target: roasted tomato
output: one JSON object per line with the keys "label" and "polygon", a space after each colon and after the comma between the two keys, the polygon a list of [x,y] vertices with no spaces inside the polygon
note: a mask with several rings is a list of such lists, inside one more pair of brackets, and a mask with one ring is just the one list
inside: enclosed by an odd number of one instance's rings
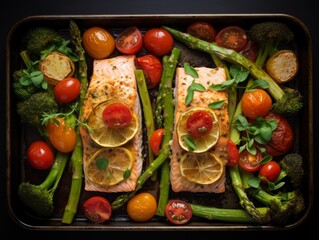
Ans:
{"label": "roasted tomato", "polygon": [[233,141],[229,140],[228,143],[228,157],[227,166],[233,167],[234,166],[238,164],[239,160],[239,152],[237,147]]}
{"label": "roasted tomato", "polygon": [[281,169],[280,165],[275,161],[270,161],[264,164],[263,164],[259,170],[259,174],[258,174],[261,179],[261,182],[266,184],[268,181],[272,182],[276,180],[280,173]]}
{"label": "roasted tomato", "polygon": [[247,91],[243,94],[241,102],[242,111],[245,116],[251,119],[255,119],[258,117],[265,117],[269,112],[272,106],[272,100],[270,96],[265,90],[261,89],[255,89],[252,91]]}
{"label": "roasted tomato", "polygon": [[76,133],[73,127],[66,123],[63,118],[57,117],[46,125],[46,130],[48,133],[48,137],[50,142],[56,150],[65,153],[71,152],[74,148],[76,144]]}
{"label": "roasted tomato", "polygon": [[163,137],[164,133],[164,128],[160,128],[156,130],[151,134],[150,141],[150,147],[152,151],[152,153],[156,156],[158,155],[162,142]]}
{"label": "roasted tomato", "polygon": [[262,154],[258,149],[256,155],[254,155],[250,153],[245,149],[239,155],[239,166],[243,169],[248,172],[254,172],[260,169],[261,165],[260,163],[263,157],[262,158]]}
{"label": "roasted tomato", "polygon": [[195,22],[188,26],[187,31],[190,34],[196,37],[206,41],[209,42],[213,42],[215,39],[216,35],[216,31],[214,27],[209,23],[208,22],[198,21],[200,22]]}
{"label": "roasted tomato", "polygon": [[137,222],[144,222],[148,221],[155,215],[157,208],[157,203],[156,199],[151,193],[145,192],[141,192],[131,198],[130,198],[127,204],[126,210],[129,217],[133,220]]}
{"label": "roasted tomato", "polygon": [[108,57],[114,51],[115,47],[115,42],[114,38],[111,34],[110,32],[103,28],[97,26],[93,26],[95,27],[88,28],[83,34],[82,38],[83,46],[89,56],[95,59],[102,59]]}
{"label": "roasted tomato", "polygon": [[190,115],[186,123],[188,132],[192,135],[196,137],[200,137],[204,136],[210,132],[213,126],[213,120],[209,113],[205,112],[207,111],[200,110],[198,110],[196,111]]}
{"label": "roasted tomato", "polygon": [[116,45],[116,47],[121,53],[126,54],[134,54],[141,50],[143,46],[143,38],[142,34],[139,29],[135,26],[131,26],[131,27],[124,29],[118,36],[115,41]]}
{"label": "roasted tomato", "polygon": [[98,223],[102,223],[110,219],[110,218],[112,214],[112,209],[110,204],[108,200],[107,199],[100,196],[94,196],[89,198],[88,198],[84,203],[82,207],[84,215],[90,220],[93,222]]}
{"label": "roasted tomato", "polygon": [[160,83],[162,74],[162,64],[160,60],[155,56],[151,54],[149,54],[136,58],[136,62],[137,68],[139,68],[143,70],[147,84],[148,89],[154,88],[155,87]]}
{"label": "roasted tomato", "polygon": [[190,205],[186,202],[182,200],[176,199],[171,199],[167,204],[165,208],[165,215],[170,222],[176,225],[182,225],[188,223],[192,217],[192,209]]}
{"label": "roasted tomato", "polygon": [[254,62],[256,61],[258,53],[259,48],[258,45],[250,40],[249,39],[246,45],[246,46],[239,52],[247,58]]}
{"label": "roasted tomato", "polygon": [[75,78],[70,78],[72,77],[64,79],[63,80],[58,82],[56,86],[55,84],[54,91],[54,95],[57,101],[60,103],[64,104],[69,103],[73,101],[79,96],[81,89],[81,84],[79,80]]}
{"label": "roasted tomato", "polygon": [[46,142],[39,140],[32,142],[29,146],[27,150],[27,154],[26,155],[28,163],[34,168],[38,170],[46,170],[50,168],[53,164],[54,160],[54,154],[52,150],[49,145]]}
{"label": "roasted tomato", "polygon": [[293,144],[294,138],[293,131],[291,126],[287,119],[282,115],[272,112],[271,112],[264,118],[267,120],[275,120],[277,123],[277,128],[273,131],[271,140],[268,144],[264,146],[266,149],[267,154],[273,156],[278,156],[287,153],[291,148]]}
{"label": "roasted tomato", "polygon": [[147,51],[157,56],[163,56],[169,53],[172,49],[174,44],[174,40],[170,33],[166,30],[161,28],[154,28],[147,30],[144,35],[144,46]]}
{"label": "roasted tomato", "polygon": [[122,128],[126,126],[130,123],[132,119],[132,115],[131,111],[125,104],[119,103],[113,103],[106,106],[102,114],[102,117],[105,123],[106,124],[111,128]]}
{"label": "roasted tomato", "polygon": [[248,38],[246,33],[245,30],[238,26],[228,26],[219,31],[216,36],[215,40],[216,42],[219,46],[227,48],[232,49],[239,52],[240,51],[245,47],[248,41]]}

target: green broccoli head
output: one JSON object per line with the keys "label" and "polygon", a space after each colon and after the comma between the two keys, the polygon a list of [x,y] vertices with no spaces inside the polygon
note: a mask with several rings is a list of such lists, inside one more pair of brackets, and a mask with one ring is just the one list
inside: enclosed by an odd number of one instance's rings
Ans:
{"label": "green broccoli head", "polygon": [[282,114],[286,116],[294,116],[303,106],[302,97],[299,91],[295,89],[287,88],[283,88],[284,94],[281,99],[278,99],[277,101],[273,103],[272,107],[272,111]]}
{"label": "green broccoli head", "polygon": [[40,92],[32,94],[30,98],[21,102],[17,103],[17,112],[19,115],[22,122],[35,126],[40,126],[42,117],[45,112],[48,113],[57,113],[59,110],[59,106],[54,97],[47,92]]}
{"label": "green broccoli head", "polygon": [[40,91],[42,89],[32,84],[27,85],[23,85],[20,83],[20,79],[22,76],[22,71],[18,70],[20,71],[15,71],[13,74],[13,80],[12,87],[13,91],[20,101],[21,100],[25,100],[31,97],[31,95],[35,93]]}
{"label": "green broccoli head", "polygon": [[24,182],[19,185],[18,194],[19,197],[24,204],[31,209],[38,215],[40,216],[47,217],[52,215],[54,210],[53,200],[53,196],[51,192],[46,189],[44,189],[39,186],[34,185],[28,182]]}
{"label": "green broccoli head", "polygon": [[292,154],[288,154],[279,162],[282,169],[280,173],[276,182],[281,180],[286,177],[288,178],[293,188],[296,188],[300,186],[303,178],[304,173],[303,164],[303,160],[301,155],[296,153],[290,153]]}

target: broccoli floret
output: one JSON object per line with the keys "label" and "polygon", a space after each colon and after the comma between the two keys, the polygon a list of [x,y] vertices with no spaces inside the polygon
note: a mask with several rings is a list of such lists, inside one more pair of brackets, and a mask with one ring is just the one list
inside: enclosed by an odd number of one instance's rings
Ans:
{"label": "broccoli floret", "polygon": [[271,194],[260,188],[256,189],[251,188],[247,190],[249,195],[250,195],[255,199],[260,202],[267,205],[270,209],[271,222],[277,225],[285,225],[296,219],[301,213],[305,208],[305,204],[304,199],[302,194],[299,190],[295,190],[290,192],[282,192],[275,194]]}
{"label": "broccoli floret", "polygon": [[55,162],[51,168],[49,173],[44,181],[39,185],[35,185],[28,182],[22,182],[19,186],[18,195],[22,202],[39,216],[47,217],[52,215],[54,210],[53,197],[61,178],[68,159],[68,154],[57,152],[55,158]]}
{"label": "broccoli floret", "polygon": [[53,42],[55,38],[60,38],[59,34],[53,29],[48,27],[37,27],[29,30],[26,35],[25,38],[27,50],[32,54],[37,55],[35,56],[40,56],[41,51],[46,48]]}
{"label": "broccoli floret", "polygon": [[281,171],[279,175],[276,180],[276,183],[280,182],[285,179],[288,179],[293,188],[297,188],[300,187],[304,173],[302,156],[300,154],[294,153],[290,153],[292,154],[287,154],[279,163],[281,167]]}
{"label": "broccoli floret", "polygon": [[28,99],[17,103],[17,113],[18,113],[20,117],[22,122],[32,125],[37,127],[41,125],[41,119],[43,115],[45,112],[50,113],[57,113],[59,110],[59,106],[58,104],[52,95],[47,92],[39,92],[31,95],[32,96]]}
{"label": "broccoli floret", "polygon": [[35,93],[40,91],[40,88],[32,84],[26,85],[22,85],[20,81],[20,80],[23,76],[24,75],[23,70],[18,70],[13,73],[13,80],[12,87],[13,91],[15,94],[19,99],[20,100],[25,100],[31,97],[31,95]]}

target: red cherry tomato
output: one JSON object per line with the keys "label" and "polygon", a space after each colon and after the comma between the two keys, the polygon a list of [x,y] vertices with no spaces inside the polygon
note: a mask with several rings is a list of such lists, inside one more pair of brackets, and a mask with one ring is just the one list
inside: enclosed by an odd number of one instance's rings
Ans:
{"label": "red cherry tomato", "polygon": [[112,209],[110,204],[108,200],[107,199],[100,196],[95,196],[88,198],[84,203],[82,208],[84,214],[87,218],[93,222],[98,223],[102,223],[110,219],[110,218],[112,214]]}
{"label": "red cherry tomato", "polygon": [[160,128],[156,130],[152,133],[152,134],[150,138],[150,147],[152,151],[152,153],[156,156],[158,155],[161,145],[164,133],[164,128]]}
{"label": "red cherry tomato", "polygon": [[186,202],[182,200],[176,199],[171,199],[167,204],[165,208],[165,215],[170,222],[177,225],[181,225],[185,224],[190,221],[190,220],[192,217],[192,209],[190,205]]}
{"label": "red cherry tomato", "polygon": [[116,48],[122,53],[125,54],[134,54],[141,50],[143,46],[143,38],[142,34],[139,29],[135,26],[131,26],[131,27],[124,29],[118,36],[115,41]]}
{"label": "red cherry tomato", "polygon": [[148,90],[157,86],[161,80],[162,72],[162,64],[160,60],[155,56],[151,54],[149,54],[136,58],[136,62],[137,68],[139,68],[143,70],[147,84]]}
{"label": "red cherry tomato", "polygon": [[241,168],[248,172],[254,172],[260,169],[261,165],[260,163],[263,157],[261,153],[258,149],[256,155],[254,155],[250,153],[245,149],[239,155],[239,164]]}
{"label": "red cherry tomato", "polygon": [[206,22],[198,21],[200,22],[195,22],[188,26],[187,31],[190,34],[196,37],[206,41],[209,42],[213,42],[215,39],[216,35],[216,31],[215,29],[210,23]]}
{"label": "red cherry tomato", "polygon": [[240,27],[236,26],[228,26],[217,33],[215,40],[217,44],[218,45],[227,48],[232,49],[239,52],[240,51],[246,46],[248,39],[247,35],[245,31],[245,30]]}
{"label": "red cherry tomato", "polygon": [[71,78],[66,78],[59,82],[58,83],[54,88],[54,95],[57,101],[60,103],[64,104],[69,103],[73,101],[79,96],[81,88],[81,84],[79,80],[75,78],[73,78],[69,77]]}
{"label": "red cherry tomato", "polygon": [[246,46],[239,52],[247,58],[254,62],[256,61],[258,53],[259,48],[258,48],[257,44],[254,43],[250,40],[249,39],[246,45]]}
{"label": "red cherry tomato", "polygon": [[187,129],[189,133],[196,137],[200,137],[204,136],[210,132],[212,128],[213,124],[213,120],[211,116],[206,111],[202,110],[197,110],[191,114],[187,120]]}
{"label": "red cherry tomato", "polygon": [[53,121],[48,123],[45,128],[48,133],[48,137],[50,142],[56,150],[61,151],[59,152],[67,153],[73,151],[74,148],[76,144],[76,133],[73,127],[66,123],[63,119],[58,117],[53,120]]}
{"label": "red cherry tomato", "polygon": [[108,105],[107,105],[104,110],[102,114],[103,119],[105,123],[106,124],[111,128],[122,128],[126,126],[131,122],[132,118],[132,114],[130,109],[125,105],[121,103],[112,103]]}
{"label": "red cherry tomato", "polygon": [[28,163],[34,168],[38,170],[46,170],[50,168],[53,164],[54,160],[54,154],[52,150],[49,145],[45,142],[40,140],[32,142],[27,150],[27,155],[26,153]]}
{"label": "red cherry tomato", "polygon": [[261,166],[261,167],[259,170],[259,175],[262,179],[261,178],[261,182],[266,184],[267,182],[267,180],[271,182],[275,181],[280,173],[281,169],[280,165],[275,161],[270,161]]}
{"label": "red cherry tomato", "polygon": [[265,119],[268,120],[275,120],[277,123],[277,128],[272,132],[272,136],[270,141],[265,147],[267,155],[276,156],[282,155],[288,152],[292,147],[294,141],[294,137],[292,128],[290,124],[286,118],[282,115],[276,113],[270,112],[270,113],[266,115]]}
{"label": "red cherry tomato", "polygon": [[144,46],[147,51],[157,56],[163,56],[167,54],[172,50],[174,43],[173,37],[171,35],[167,30],[159,28],[152,28],[145,32],[144,37]]}
{"label": "red cherry tomato", "polygon": [[237,147],[233,141],[229,140],[228,143],[228,157],[227,166],[233,167],[234,166],[238,164],[239,160],[239,152],[237,148]]}

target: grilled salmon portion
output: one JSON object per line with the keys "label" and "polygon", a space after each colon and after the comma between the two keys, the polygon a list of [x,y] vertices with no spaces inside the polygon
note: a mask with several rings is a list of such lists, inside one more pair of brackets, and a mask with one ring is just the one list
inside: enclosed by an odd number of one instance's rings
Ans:
{"label": "grilled salmon portion", "polygon": [[92,140],[88,131],[86,128],[82,127],[80,131],[83,144],[83,162],[85,182],[85,190],[89,191],[112,192],[126,192],[134,190],[136,186],[136,182],[141,173],[143,164],[142,150],[141,109],[137,88],[134,70],[135,70],[134,59],[135,61],[135,55],[126,55],[107,59],[99,60],[94,60],[93,67],[93,72],[87,92],[83,107],[83,113],[81,117],[81,121],[85,122],[94,108],[100,103],[110,99],[117,99],[126,103],[127,106],[135,113],[139,120],[139,128],[133,139],[122,146],[131,151],[131,152],[134,157],[134,161],[130,177],[115,185],[111,186],[104,186],[96,185],[87,179],[85,169],[86,164],[93,154],[101,147]]}
{"label": "grilled salmon portion", "polygon": [[229,132],[229,120],[227,107],[228,105],[228,96],[226,92],[217,92],[210,89],[208,87],[213,84],[218,84],[226,80],[225,70],[222,68],[211,68],[201,67],[195,68],[198,73],[199,77],[195,79],[195,82],[203,85],[207,90],[203,92],[195,91],[192,102],[186,106],[185,101],[188,87],[190,86],[194,79],[193,77],[187,74],[183,68],[176,68],[176,79],[174,92],[175,100],[175,112],[173,137],[171,146],[172,152],[170,163],[170,177],[172,189],[175,192],[187,191],[190,192],[212,192],[219,193],[225,191],[225,170],[221,177],[215,182],[211,184],[206,184],[204,185],[191,182],[182,176],[180,170],[180,165],[179,163],[181,158],[186,152],[180,145],[178,139],[176,128],[178,120],[181,114],[187,110],[194,107],[206,107],[211,103],[216,102],[221,100],[225,100],[225,104],[219,109],[214,110],[217,117],[220,128],[220,136],[218,142],[209,151],[213,152],[223,160],[225,165],[227,162],[227,155]]}

